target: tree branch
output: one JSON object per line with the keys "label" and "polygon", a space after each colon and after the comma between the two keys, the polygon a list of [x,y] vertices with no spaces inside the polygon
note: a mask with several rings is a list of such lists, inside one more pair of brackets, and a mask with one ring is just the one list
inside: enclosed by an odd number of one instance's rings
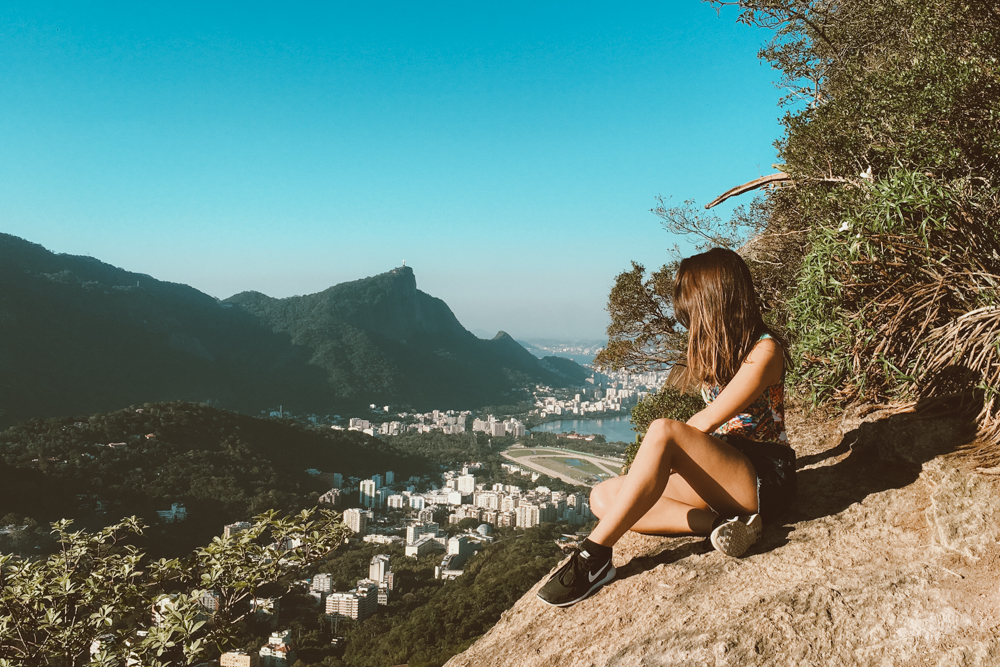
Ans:
{"label": "tree branch", "polygon": [[709,209],[723,202],[728,199],[773,183],[791,181],[792,177],[788,174],[779,171],[778,173],[767,175],[735,187],[728,190],[711,202],[705,205],[705,209]]}
{"label": "tree branch", "polygon": [[786,182],[794,184],[803,181],[811,181],[821,183],[845,183],[857,185],[857,180],[836,176],[817,178],[805,178],[796,180],[791,175],[781,172],[758,178],[730,189],[705,206],[706,210],[712,208],[728,199],[762,187],[776,183]]}

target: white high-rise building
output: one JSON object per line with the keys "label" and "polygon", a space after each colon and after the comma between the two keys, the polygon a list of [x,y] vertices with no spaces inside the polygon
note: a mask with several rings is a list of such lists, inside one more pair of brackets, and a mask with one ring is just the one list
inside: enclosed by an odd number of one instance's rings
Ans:
{"label": "white high-rise building", "polygon": [[476,482],[475,476],[467,474],[458,477],[457,482],[457,490],[464,495],[470,495],[475,492]]}
{"label": "white high-rise building", "polygon": [[368,479],[370,480],[362,480],[359,485],[360,493],[360,502],[363,507],[370,508],[375,506],[376,500],[376,493],[377,485],[374,480]]}
{"label": "white high-rise building", "polygon": [[528,528],[537,526],[540,522],[540,507],[530,504],[521,504],[515,509],[516,525],[519,528]]}
{"label": "white high-rise building", "polygon": [[325,612],[329,615],[334,616],[341,616],[358,620],[364,620],[377,611],[378,599],[378,585],[374,582],[363,580],[358,582],[357,588],[349,592],[343,593],[333,593],[327,596]]}
{"label": "white high-rise building", "polygon": [[452,565],[461,567],[474,552],[474,546],[467,536],[462,535],[450,538],[447,547],[447,554],[453,556]]}
{"label": "white high-rise building", "polygon": [[430,521],[429,523],[412,525],[406,528],[406,544],[414,544],[424,535],[429,535],[436,537],[439,533],[439,525]]}
{"label": "white high-rise building", "polygon": [[362,535],[366,534],[367,528],[367,515],[361,510],[357,508],[349,508],[343,512],[343,518],[346,525],[356,534]]}
{"label": "white high-rise building", "polygon": [[527,430],[524,424],[519,421],[511,418],[506,424],[507,434],[517,437],[523,437],[527,434]]}
{"label": "white high-rise building", "polygon": [[371,559],[369,570],[369,579],[379,584],[385,583],[387,575],[390,571],[390,560],[388,554],[378,554]]}
{"label": "white high-rise building", "polygon": [[319,573],[314,576],[310,586],[310,590],[325,593],[329,593],[333,592],[333,578],[331,573]]}
{"label": "white high-rise building", "polygon": [[494,491],[486,491],[484,492],[477,492],[474,496],[474,505],[481,508],[493,510],[500,510],[501,495]]}

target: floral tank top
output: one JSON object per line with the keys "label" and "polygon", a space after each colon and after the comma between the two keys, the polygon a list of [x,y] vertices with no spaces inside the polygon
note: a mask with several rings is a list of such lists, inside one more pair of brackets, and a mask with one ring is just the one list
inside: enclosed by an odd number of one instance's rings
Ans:
{"label": "floral tank top", "polygon": [[[784,407],[784,369],[781,381],[766,388],[763,393],[742,412],[738,414],[717,428],[711,435],[718,436],[729,434],[739,435],[751,440],[761,442],[775,442],[788,445],[788,438],[785,430]],[[723,387],[715,386],[701,391],[706,404],[711,403],[721,392]],[[769,334],[764,334],[760,339],[769,338]]]}

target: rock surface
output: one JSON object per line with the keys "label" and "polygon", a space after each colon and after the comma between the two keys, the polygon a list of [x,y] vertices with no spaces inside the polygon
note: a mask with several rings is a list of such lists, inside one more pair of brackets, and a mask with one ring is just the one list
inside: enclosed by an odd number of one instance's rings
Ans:
{"label": "rock surface", "polygon": [[789,413],[789,434],[799,456],[799,497],[794,507],[776,523],[766,527],[761,541],[742,559],[731,559],[705,548],[703,538],[666,538],[627,534],[615,548],[616,580],[593,597],[565,610],[546,606],[535,597],[536,585],[490,631],[446,667],[607,667],[679,665],[924,665],[936,667],[982,667],[1000,664],[1000,641],[995,636],[1000,620],[999,562],[1000,504],[995,477],[974,474],[946,452],[968,438],[968,425],[956,419],[932,421],[879,414],[847,417],[833,421],[820,414]]}

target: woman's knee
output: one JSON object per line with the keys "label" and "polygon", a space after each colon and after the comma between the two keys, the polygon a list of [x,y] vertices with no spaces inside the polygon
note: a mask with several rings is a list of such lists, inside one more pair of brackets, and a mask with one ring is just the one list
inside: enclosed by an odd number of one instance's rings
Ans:
{"label": "woman's knee", "polygon": [[611,480],[606,480],[593,487],[591,491],[589,504],[592,512],[599,517],[603,516],[607,507],[611,504],[616,493],[616,489],[612,488]]}
{"label": "woman's knee", "polygon": [[678,428],[682,423],[672,419],[660,418],[651,422],[647,430],[646,438],[643,443],[648,439],[653,442],[665,444],[676,440],[676,433]]}

